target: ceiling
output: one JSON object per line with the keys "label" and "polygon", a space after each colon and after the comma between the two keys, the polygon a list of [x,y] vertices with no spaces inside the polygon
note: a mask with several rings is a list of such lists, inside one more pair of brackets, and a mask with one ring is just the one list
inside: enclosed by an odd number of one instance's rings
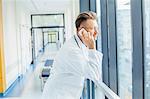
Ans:
{"label": "ceiling", "polygon": [[[32,5],[32,11],[37,12],[41,12],[39,13],[43,12],[56,11],[63,11],[71,6],[72,2],[72,0],[28,0]],[[33,9],[34,7],[34,11]]]}

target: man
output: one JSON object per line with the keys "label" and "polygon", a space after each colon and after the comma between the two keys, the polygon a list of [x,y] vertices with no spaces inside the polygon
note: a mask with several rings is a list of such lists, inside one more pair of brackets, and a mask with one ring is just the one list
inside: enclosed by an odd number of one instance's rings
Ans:
{"label": "man", "polygon": [[50,77],[48,79],[45,85],[43,94],[42,98],[45,99],[80,99],[82,92],[85,79],[89,79],[93,81],[97,84],[101,81],[101,74],[100,70],[101,70],[102,57],[102,53],[96,51],[95,42],[98,32],[98,25],[96,19],[96,14],[93,12],[82,12],[77,18],[75,24],[76,24],[77,34],[75,35],[69,40],[65,43],[58,53],[54,62]]}

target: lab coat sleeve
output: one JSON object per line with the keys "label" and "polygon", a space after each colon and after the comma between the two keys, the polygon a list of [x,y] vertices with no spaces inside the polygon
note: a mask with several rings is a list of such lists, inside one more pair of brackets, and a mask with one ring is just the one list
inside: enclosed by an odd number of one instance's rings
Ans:
{"label": "lab coat sleeve", "polygon": [[85,68],[85,76],[86,78],[91,80],[96,84],[98,84],[101,80],[102,82],[102,67],[101,69],[102,65],[102,60],[103,54],[97,51],[98,50],[89,49],[88,54],[87,66]]}
{"label": "lab coat sleeve", "polygon": [[[87,61],[86,62],[87,58],[85,58],[85,56],[83,54],[82,50],[78,48],[73,47],[72,49],[70,48],[68,53],[67,58],[66,58],[70,65],[70,67],[68,67],[73,69],[68,70],[74,73],[79,75],[84,76],[84,66],[86,65]],[[71,71],[72,70],[74,71]]]}

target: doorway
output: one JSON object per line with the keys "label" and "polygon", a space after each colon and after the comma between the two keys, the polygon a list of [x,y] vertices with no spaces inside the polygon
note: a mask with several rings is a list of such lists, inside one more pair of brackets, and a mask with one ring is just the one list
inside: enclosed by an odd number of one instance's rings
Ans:
{"label": "doorway", "polygon": [[[40,51],[44,52],[45,50],[46,45],[50,43],[56,43],[57,47],[60,48],[61,46],[65,41],[66,40],[65,35],[65,24],[64,13],[58,13],[56,14],[32,14],[31,17],[31,30],[32,46],[32,60],[31,64],[34,64],[35,66],[36,60],[38,55],[37,55],[39,51]],[[37,34],[41,34],[40,43],[41,44],[42,42],[42,47],[38,52],[37,50],[37,46],[36,42]]]}

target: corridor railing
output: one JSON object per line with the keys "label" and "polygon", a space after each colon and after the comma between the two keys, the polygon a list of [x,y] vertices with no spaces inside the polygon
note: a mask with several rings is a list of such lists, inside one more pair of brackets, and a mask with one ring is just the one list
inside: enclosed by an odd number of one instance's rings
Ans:
{"label": "corridor railing", "polygon": [[[107,97],[109,99],[120,99],[120,97],[110,89],[107,85],[102,82],[100,83],[99,83],[97,87],[100,88],[101,92],[102,90],[103,95]],[[105,99],[105,98],[104,97],[104,99]]]}

